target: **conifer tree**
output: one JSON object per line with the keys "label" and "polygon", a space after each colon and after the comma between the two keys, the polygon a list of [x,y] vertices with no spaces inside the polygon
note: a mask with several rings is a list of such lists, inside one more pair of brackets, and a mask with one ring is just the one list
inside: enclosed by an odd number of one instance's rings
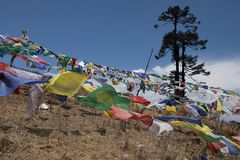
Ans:
{"label": "conifer tree", "polygon": [[[198,26],[200,23],[197,19],[193,14],[189,12],[189,6],[186,6],[186,7],[182,9],[178,6],[173,6],[175,7],[169,7],[167,11],[164,12],[159,16],[158,21],[161,22],[166,22],[163,24],[167,24],[169,23],[173,25],[173,30],[164,35],[161,47],[157,56],[156,54],[154,58],[158,59],[164,56],[168,53],[171,52],[173,58],[171,59],[175,62],[176,68],[177,69],[173,72],[174,74],[175,95],[177,98],[182,95],[182,94],[178,87],[181,85],[179,85],[180,77],[179,63],[182,59],[183,68],[182,73],[182,77],[185,83],[185,77],[184,73],[185,63],[184,54],[185,56],[186,47],[194,48],[195,49],[204,48],[207,42],[208,41],[203,41],[199,40],[198,35],[196,31],[197,31]],[[153,27],[157,29],[160,26],[157,24]],[[179,26],[181,26],[181,29],[185,29],[182,31],[178,31]],[[183,56],[180,56],[180,49],[182,49],[182,52]]]}
{"label": "conifer tree", "polygon": [[182,52],[180,59],[182,63],[181,79],[181,83],[180,87],[183,89],[180,91],[180,95],[182,98],[185,94],[184,87],[185,89],[185,76],[186,72],[190,74],[187,75],[192,76],[198,74],[208,75],[211,73],[202,68],[204,67],[204,63],[198,64],[197,63],[198,56],[194,56],[186,55],[186,49],[189,48],[195,50],[201,50],[206,48],[206,46],[207,40],[199,40],[199,37],[197,32],[190,32],[192,31],[183,32],[179,31],[177,34],[177,39],[181,48]]}

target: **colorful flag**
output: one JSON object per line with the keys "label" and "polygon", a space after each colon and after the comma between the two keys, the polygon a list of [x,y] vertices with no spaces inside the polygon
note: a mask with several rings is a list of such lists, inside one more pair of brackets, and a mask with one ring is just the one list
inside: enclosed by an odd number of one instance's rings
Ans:
{"label": "colorful flag", "polygon": [[225,138],[222,139],[227,146],[230,154],[233,156],[238,156],[238,150],[234,148],[232,144]]}
{"label": "colorful flag", "polygon": [[111,114],[112,115],[113,115],[119,119],[124,120],[133,119],[137,120],[141,122],[145,125],[149,127],[152,125],[153,121],[152,116],[147,114],[140,114],[127,111],[129,110],[122,109],[118,107],[114,106],[112,106],[109,111]]}
{"label": "colorful flag", "polygon": [[48,64],[48,62],[47,61],[43,59],[38,57],[39,58],[34,58],[35,61],[39,63]]}
{"label": "colorful flag", "polygon": [[207,142],[207,145],[208,149],[213,153],[211,154],[215,154],[219,152],[221,147],[221,145],[217,142]]}
{"label": "colorful flag", "polygon": [[167,133],[168,133],[168,132],[173,130],[172,126],[167,122],[162,121],[154,119],[153,118],[153,123],[148,129],[152,132],[158,135],[160,135],[164,133],[164,132]]}
{"label": "colorful flag", "polygon": [[48,91],[52,93],[60,95],[67,96],[70,98],[74,96],[79,90],[83,82],[84,83],[88,77],[88,75],[82,74],[75,72],[65,72],[63,73],[62,73],[52,77],[49,84],[47,84],[46,89]]}
{"label": "colorful flag", "polygon": [[104,85],[103,87],[99,88],[94,91],[90,93],[85,97],[77,97],[80,101],[81,103],[86,105],[92,108],[103,111],[108,111],[112,105],[114,105],[124,109],[128,109],[129,106],[128,106],[131,101],[129,98],[118,95],[113,87],[109,85]]}
{"label": "colorful flag", "polygon": [[217,142],[221,140],[221,136],[220,136],[213,134],[211,129],[207,126],[203,124],[201,125],[203,126],[199,126],[199,125],[186,122],[178,121],[171,121],[170,124],[177,126],[183,126],[189,128],[196,133],[198,133],[201,138],[208,142]]}
{"label": "colorful flag", "polygon": [[0,96],[6,96],[12,93],[20,86],[24,84],[30,84],[41,83],[44,81],[41,81],[33,79],[25,79],[18,77],[16,77],[11,74],[1,71],[0,72]]}
{"label": "colorful flag", "polygon": [[92,92],[97,89],[88,85],[82,85],[82,88],[88,93]]}
{"label": "colorful flag", "polygon": [[48,66],[48,64],[40,63],[39,63],[35,61],[27,61],[27,66],[31,68],[37,68],[41,70],[46,70]]}
{"label": "colorful flag", "polygon": [[238,141],[240,141],[240,135],[238,136],[233,136],[232,138]]}
{"label": "colorful flag", "polygon": [[198,105],[189,105],[196,110],[200,116],[207,116],[207,114],[206,110],[202,107]]}
{"label": "colorful flag", "polygon": [[[179,101],[175,101],[179,104],[181,105],[178,107],[179,109],[180,107],[181,106],[181,107],[184,112],[183,114],[186,115],[190,114],[190,111],[188,107],[183,103]],[[177,106],[178,106],[178,105],[177,104]]]}
{"label": "colorful flag", "polygon": [[43,89],[39,86],[35,84],[33,85],[32,85],[30,90],[30,94],[28,98],[27,105],[27,110],[29,117],[33,117],[36,112],[36,110],[41,104],[43,100]]}
{"label": "colorful flag", "polygon": [[25,55],[17,53],[16,56],[20,58],[25,61],[29,59],[25,56]]}
{"label": "colorful flag", "polygon": [[0,63],[0,70],[8,73],[14,75],[12,76],[16,76],[16,74],[14,74],[12,70],[10,69],[12,68],[7,65],[1,62]]}
{"label": "colorful flag", "polygon": [[177,120],[187,122],[192,124],[196,124],[201,126],[202,124],[200,119],[198,118],[194,118],[182,116],[154,116],[154,119],[157,119],[162,121],[166,121],[169,122],[167,121]]}
{"label": "colorful flag", "polygon": [[130,97],[133,101],[133,102],[142,104],[146,106],[150,104],[150,101],[149,101],[144,98],[140,96],[135,96],[131,94],[128,93],[123,95]]}
{"label": "colorful flag", "polygon": [[165,108],[164,112],[166,113],[164,114],[170,115],[175,114],[173,115],[178,115],[179,114],[175,106],[166,105],[164,108]]}
{"label": "colorful flag", "polygon": [[217,100],[217,110],[218,112],[222,112],[223,110],[223,105],[219,98]]}

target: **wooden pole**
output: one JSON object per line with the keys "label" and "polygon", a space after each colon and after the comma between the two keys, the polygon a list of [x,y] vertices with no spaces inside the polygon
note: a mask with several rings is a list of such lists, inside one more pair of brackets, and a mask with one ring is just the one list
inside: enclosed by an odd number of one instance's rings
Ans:
{"label": "wooden pole", "polygon": [[14,53],[11,58],[11,59],[9,63],[9,64],[11,68],[16,57],[16,54]]}
{"label": "wooden pole", "polygon": [[153,51],[153,47],[152,49],[148,60],[145,70],[145,73],[143,74],[146,74],[150,61],[152,56]]}
{"label": "wooden pole", "polygon": [[[146,65],[145,71],[144,74],[145,76],[146,73],[151,59],[153,51],[153,48],[152,48],[148,61]],[[138,96],[139,93],[142,88],[141,89],[141,85],[136,95]],[[143,81],[140,82],[143,83]]]}

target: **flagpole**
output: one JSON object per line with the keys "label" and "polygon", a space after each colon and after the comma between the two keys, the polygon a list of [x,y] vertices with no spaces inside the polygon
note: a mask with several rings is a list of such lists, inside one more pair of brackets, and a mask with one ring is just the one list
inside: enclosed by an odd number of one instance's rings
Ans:
{"label": "flagpole", "polygon": [[152,56],[153,51],[153,47],[152,49],[148,60],[145,70],[145,73],[143,74],[146,74],[150,61]]}
{"label": "flagpole", "polygon": [[[153,51],[153,48],[152,48],[148,61],[146,65],[146,66],[144,74],[145,76],[146,73],[151,59]],[[140,87],[136,95],[138,96],[139,93],[142,88],[141,89],[141,84]],[[142,83],[143,83],[142,79],[141,82]],[[142,77],[143,79],[143,76]]]}

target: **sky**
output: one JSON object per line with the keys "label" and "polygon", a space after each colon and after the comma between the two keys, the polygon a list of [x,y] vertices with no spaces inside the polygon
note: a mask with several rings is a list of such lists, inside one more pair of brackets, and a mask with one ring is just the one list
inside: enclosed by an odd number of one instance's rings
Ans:
{"label": "sky", "polygon": [[[0,30],[1,34],[18,37],[24,28],[28,28],[30,38],[35,42],[57,53],[63,53],[67,55],[91,62],[121,69],[130,70],[145,68],[146,63],[152,47],[156,55],[160,47],[163,35],[173,29],[171,24],[162,26],[156,31],[153,26],[157,23],[158,16],[170,6],[179,5],[183,7],[189,4],[190,8],[190,12],[197,16],[201,23],[199,27],[199,35],[201,39],[208,39],[207,49],[203,51],[197,51],[187,50],[187,54],[198,54],[201,62],[206,62],[211,72],[211,67],[217,67],[211,65],[221,63],[226,72],[234,71],[228,78],[234,77],[235,69],[240,68],[240,43],[239,39],[240,35],[240,12],[239,8],[240,4],[240,0],[220,0],[214,1],[204,0],[198,1],[180,0],[80,0],[20,0],[1,1],[1,12],[0,16],[1,20]],[[157,60],[152,57],[149,69],[157,67],[165,69],[171,64],[170,55]],[[234,68],[226,69],[228,63],[234,63]],[[240,84],[236,84],[233,88],[240,88]],[[223,81],[227,82],[227,76]],[[220,74],[225,74],[220,70]]]}

